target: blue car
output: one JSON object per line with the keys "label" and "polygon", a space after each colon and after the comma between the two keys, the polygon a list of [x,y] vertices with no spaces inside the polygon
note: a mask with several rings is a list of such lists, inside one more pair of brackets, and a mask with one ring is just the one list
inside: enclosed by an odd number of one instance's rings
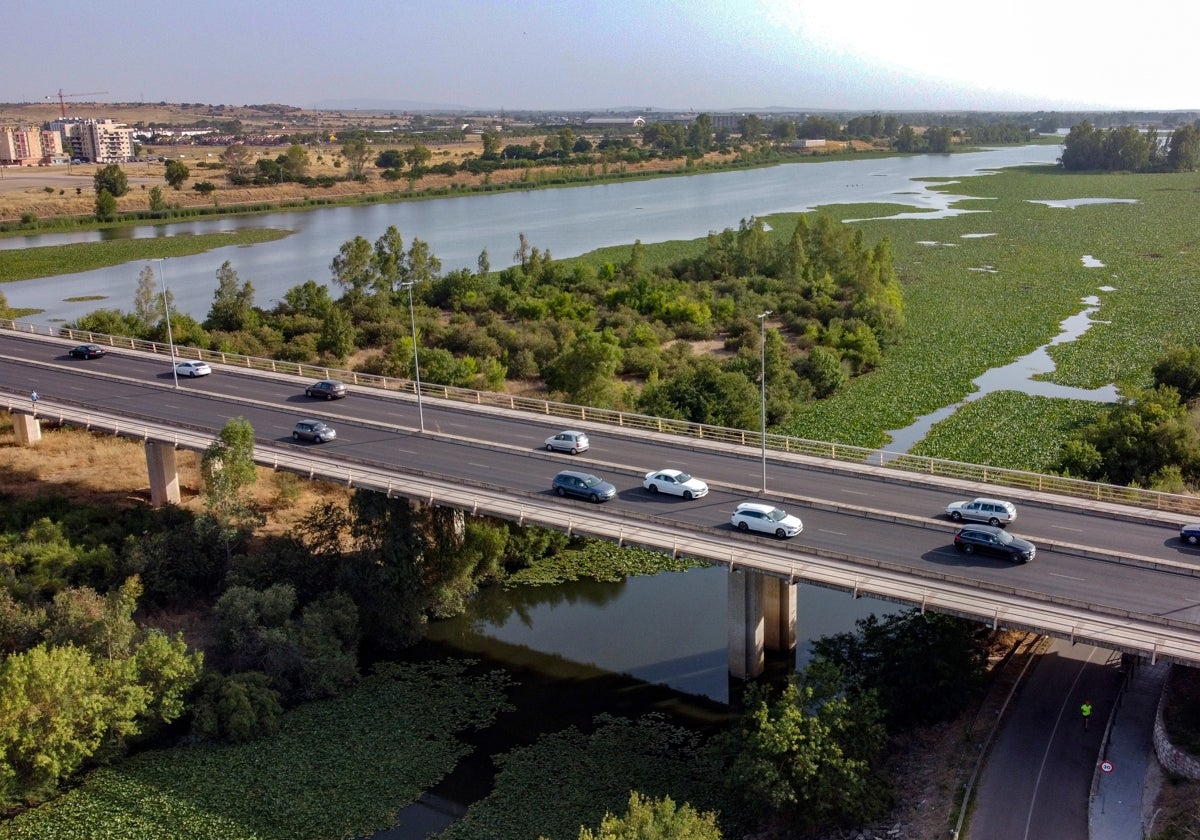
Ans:
{"label": "blue car", "polygon": [[555,476],[552,485],[553,491],[561,497],[572,496],[584,499],[596,503],[607,501],[616,495],[616,488],[610,483],[594,475],[582,472],[572,471],[562,471]]}
{"label": "blue car", "polygon": [[1189,523],[1181,526],[1180,531],[1180,539],[1190,545],[1197,545],[1200,541],[1200,523]]}

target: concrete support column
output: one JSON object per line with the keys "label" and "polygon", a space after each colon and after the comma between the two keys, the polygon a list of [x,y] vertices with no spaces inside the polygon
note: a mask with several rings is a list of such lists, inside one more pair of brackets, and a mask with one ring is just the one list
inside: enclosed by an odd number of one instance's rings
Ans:
{"label": "concrete support column", "polygon": [[767,650],[781,652],[794,651],[797,646],[798,585],[775,577],[766,577],[764,583],[765,619],[765,646]]}
{"label": "concrete support column", "polygon": [[148,441],[145,445],[146,458],[150,484],[152,506],[160,507],[167,503],[178,504],[181,499],[175,449],[173,445]]}
{"label": "concrete support column", "polygon": [[735,571],[728,574],[728,654],[730,676],[745,680],[760,676],[765,668],[764,576],[753,571]]}
{"label": "concrete support column", "polygon": [[30,446],[41,440],[40,422],[34,415],[12,412],[11,416],[14,428],[17,444],[21,446]]}

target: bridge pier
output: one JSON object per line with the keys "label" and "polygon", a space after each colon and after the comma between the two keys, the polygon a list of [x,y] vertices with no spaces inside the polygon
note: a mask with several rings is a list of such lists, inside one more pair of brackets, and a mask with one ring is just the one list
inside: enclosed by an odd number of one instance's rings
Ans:
{"label": "bridge pier", "polygon": [[169,503],[177,504],[181,501],[179,477],[176,462],[176,452],[174,446],[170,444],[147,441],[145,447],[150,486],[152,506],[157,508]]}
{"label": "bridge pier", "polygon": [[730,675],[740,679],[752,679],[762,674],[765,667],[765,650],[777,651],[794,650],[796,646],[797,600],[797,585],[772,576],[749,570],[734,570],[729,573],[728,594],[728,654]]}
{"label": "bridge pier", "polygon": [[15,412],[10,412],[15,432],[16,441],[19,446],[31,446],[41,440],[40,422],[35,415]]}

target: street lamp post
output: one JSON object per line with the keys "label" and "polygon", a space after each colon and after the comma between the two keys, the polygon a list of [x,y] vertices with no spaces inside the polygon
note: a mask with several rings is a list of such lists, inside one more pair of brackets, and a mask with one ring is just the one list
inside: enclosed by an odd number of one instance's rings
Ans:
{"label": "street lamp post", "polygon": [[173,376],[174,388],[178,389],[179,385],[178,378],[178,371],[176,365],[176,356],[173,341],[169,304],[165,282],[164,269],[163,265],[166,258],[158,258],[152,261],[159,262],[159,274],[162,291],[163,304],[168,336],[169,349]]}
{"label": "street lamp post", "polygon": [[766,424],[766,415],[765,408],[766,404],[765,389],[765,328],[766,318],[773,313],[769,310],[757,315],[761,325],[760,356],[761,420],[761,440],[762,490],[765,494],[767,488]]}
{"label": "street lamp post", "polygon": [[425,429],[419,367],[419,359],[413,300],[413,290],[414,282],[405,283],[407,287],[412,332],[414,364],[415,384],[418,409],[420,432],[424,433]]}

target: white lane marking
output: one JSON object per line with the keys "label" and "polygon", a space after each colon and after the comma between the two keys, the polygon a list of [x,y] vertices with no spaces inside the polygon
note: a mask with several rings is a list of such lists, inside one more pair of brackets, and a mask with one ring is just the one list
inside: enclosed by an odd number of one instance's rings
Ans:
{"label": "white lane marking", "polygon": [[842,492],[846,494],[855,495],[859,495],[863,496],[872,495],[871,493],[863,491],[858,491],[847,489],[843,489]]}
{"label": "white lane marking", "polygon": [[1077,581],[1085,581],[1085,578],[1066,575],[1051,572],[1049,575],[1055,577]]}
{"label": "white lane marking", "polygon": [[1080,528],[1076,528],[1059,525],[1056,524],[1051,526],[1058,529],[1074,532],[1082,533],[1084,529]]}
{"label": "white lane marking", "polygon": [[827,529],[818,529],[819,532],[831,534],[841,536],[845,536],[848,534],[845,532],[840,532]]}

